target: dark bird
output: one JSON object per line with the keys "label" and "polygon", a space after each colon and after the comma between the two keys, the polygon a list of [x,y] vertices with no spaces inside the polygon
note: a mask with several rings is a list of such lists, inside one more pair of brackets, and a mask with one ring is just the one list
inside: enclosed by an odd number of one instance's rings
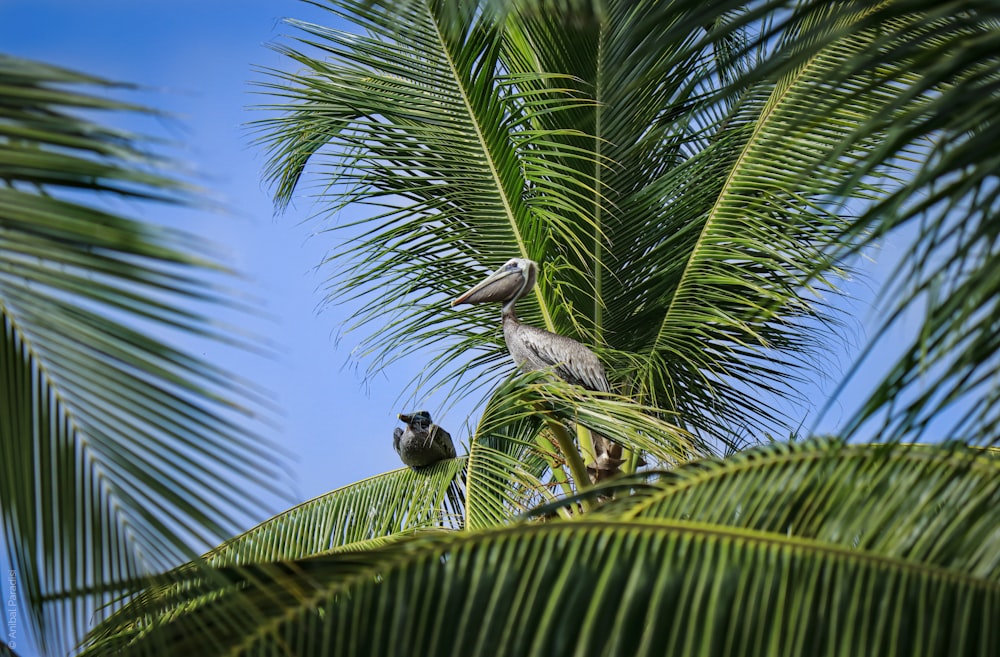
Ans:
{"label": "dark bird", "polygon": [[455,458],[456,452],[451,436],[447,431],[432,422],[430,414],[426,411],[418,411],[408,414],[399,414],[398,418],[407,424],[406,429],[396,428],[393,435],[393,446],[404,464],[412,468],[417,468],[429,465],[441,460]]}
{"label": "dark bird", "polygon": [[[506,346],[517,366],[526,371],[549,369],[565,381],[594,391],[611,392],[603,364],[591,350],[574,339],[521,323],[518,319],[515,310],[515,303],[533,289],[537,279],[538,264],[528,259],[514,258],[484,280],[454,300],[451,305],[502,302],[502,325]],[[607,473],[617,471],[620,464],[621,447],[600,437],[595,443],[598,470]]]}

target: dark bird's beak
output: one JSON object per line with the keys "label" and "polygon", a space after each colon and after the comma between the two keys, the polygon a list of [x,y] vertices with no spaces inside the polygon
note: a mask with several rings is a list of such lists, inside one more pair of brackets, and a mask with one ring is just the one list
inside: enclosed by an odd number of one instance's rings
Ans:
{"label": "dark bird's beak", "polygon": [[463,303],[472,304],[507,301],[513,297],[525,283],[521,270],[500,269],[452,301],[451,306],[455,306]]}
{"label": "dark bird's beak", "polygon": [[407,424],[410,424],[412,417],[412,415],[408,414],[401,414],[403,413],[397,415],[398,419]]}

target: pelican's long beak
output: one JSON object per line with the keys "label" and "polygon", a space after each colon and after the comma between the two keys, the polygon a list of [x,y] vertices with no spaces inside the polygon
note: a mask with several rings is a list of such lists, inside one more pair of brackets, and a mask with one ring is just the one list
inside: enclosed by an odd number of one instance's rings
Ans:
{"label": "pelican's long beak", "polygon": [[500,269],[452,301],[451,306],[455,306],[463,303],[474,304],[492,302],[502,302],[511,299],[520,289],[524,283],[523,274],[518,270]]}

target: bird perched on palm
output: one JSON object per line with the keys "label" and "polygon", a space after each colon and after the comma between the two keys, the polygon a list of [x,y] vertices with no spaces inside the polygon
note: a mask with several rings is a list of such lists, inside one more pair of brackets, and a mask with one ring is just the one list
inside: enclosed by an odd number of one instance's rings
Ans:
{"label": "bird perched on palm", "polygon": [[515,312],[515,303],[533,289],[537,279],[538,265],[534,261],[522,258],[513,258],[495,272],[453,301],[452,305],[502,302],[501,316],[505,342],[510,353],[518,367],[525,371],[550,369],[563,380],[594,391],[609,392],[610,388],[603,365],[592,351],[574,339],[521,323]]}
{"label": "bird perched on palm", "polygon": [[[518,319],[514,307],[517,301],[531,291],[537,280],[538,265],[534,261],[523,258],[513,258],[492,274],[454,300],[451,305],[502,302],[502,325],[506,346],[517,366],[524,371],[549,370],[565,381],[593,391],[607,392],[611,390],[603,364],[591,350],[574,339],[521,323]],[[600,436],[595,436],[594,446],[595,452],[591,475],[597,481],[617,472],[622,462],[622,447]]]}
{"label": "bird perched on palm", "polygon": [[417,411],[409,414],[399,414],[398,418],[407,425],[405,429],[395,428],[393,438],[393,446],[404,464],[412,468],[424,467],[441,460],[455,458],[456,452],[451,436],[447,431],[432,422],[430,414],[426,411]]}

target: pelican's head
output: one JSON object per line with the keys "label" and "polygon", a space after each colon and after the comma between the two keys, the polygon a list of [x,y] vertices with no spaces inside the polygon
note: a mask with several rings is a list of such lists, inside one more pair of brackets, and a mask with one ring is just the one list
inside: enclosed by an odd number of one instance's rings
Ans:
{"label": "pelican's head", "polygon": [[463,303],[472,304],[495,302],[503,302],[505,306],[511,304],[532,289],[536,281],[538,265],[533,261],[522,258],[513,258],[492,274],[469,290],[454,300],[451,305],[455,306]]}

